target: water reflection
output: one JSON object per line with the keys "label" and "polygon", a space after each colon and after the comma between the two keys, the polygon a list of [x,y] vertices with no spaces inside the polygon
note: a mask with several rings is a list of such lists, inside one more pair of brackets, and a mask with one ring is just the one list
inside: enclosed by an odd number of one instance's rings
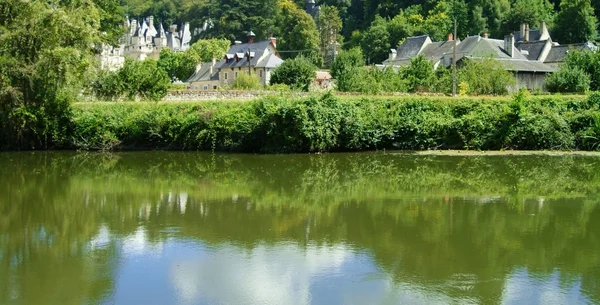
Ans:
{"label": "water reflection", "polygon": [[600,164],[600,158],[565,157],[422,157],[388,154],[305,156],[239,156],[173,153],[131,153],[114,155],[46,153],[42,154],[0,154],[0,304],[451,304],[587,304],[600,302]]}

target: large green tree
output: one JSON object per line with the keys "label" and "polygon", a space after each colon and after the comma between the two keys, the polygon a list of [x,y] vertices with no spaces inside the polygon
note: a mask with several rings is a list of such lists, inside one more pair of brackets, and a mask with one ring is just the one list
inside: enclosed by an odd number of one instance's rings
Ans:
{"label": "large green tree", "polygon": [[[53,3],[42,1],[3,0],[0,4],[0,148],[49,148],[66,141],[69,122],[70,104],[79,92],[88,70],[93,64],[94,45],[101,42],[101,19],[112,14],[107,11],[102,11],[94,1],[86,0],[60,1]],[[105,29],[112,28],[107,25]]]}
{"label": "large green tree", "polygon": [[281,0],[279,4],[279,18],[278,23],[280,31],[278,42],[278,49],[282,51],[281,55],[285,58],[294,58],[300,55],[311,61],[314,65],[318,67],[322,65],[322,58],[319,51],[319,33],[315,22],[311,16],[292,2],[288,0]]}
{"label": "large green tree", "polygon": [[552,24],[554,17],[554,5],[547,0],[515,0],[511,8],[510,14],[507,15],[503,27],[506,33],[519,29],[521,24],[524,23],[528,24],[531,28],[539,26],[542,22],[546,22],[548,24]]}
{"label": "large green tree", "polygon": [[593,41],[597,38],[598,30],[597,31],[598,22],[597,18],[594,14],[594,9],[591,5],[591,0],[562,0],[560,4],[560,11],[556,19],[556,24],[553,35],[554,38],[561,43],[579,43],[591,40]]}
{"label": "large green tree", "polygon": [[381,63],[387,56],[390,48],[389,39],[389,33],[387,29],[387,22],[383,18],[378,16],[373,22],[371,26],[363,33],[360,44],[368,63]]}
{"label": "large green tree", "polygon": [[322,6],[317,18],[316,22],[319,33],[319,43],[320,51],[326,65],[330,67],[337,47],[336,45],[342,42],[342,37],[340,34],[342,27],[342,22],[337,9],[333,6],[324,5]]}

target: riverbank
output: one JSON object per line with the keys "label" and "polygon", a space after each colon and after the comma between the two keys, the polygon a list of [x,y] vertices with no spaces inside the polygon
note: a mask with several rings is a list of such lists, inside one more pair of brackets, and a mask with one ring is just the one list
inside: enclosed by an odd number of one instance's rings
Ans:
{"label": "riverbank", "polygon": [[494,151],[511,150],[526,150],[591,151],[600,149],[600,93],[587,96],[530,96],[518,95],[511,99],[506,97],[460,98],[408,96],[404,97],[339,97],[329,94],[290,98],[282,95],[265,97],[250,101],[239,101],[136,103],[77,103],[71,106],[69,125],[53,136],[64,140],[55,142],[54,149],[110,150],[147,150],[151,149],[224,151],[254,153],[291,153],[390,150],[407,150],[416,151],[439,150]]}

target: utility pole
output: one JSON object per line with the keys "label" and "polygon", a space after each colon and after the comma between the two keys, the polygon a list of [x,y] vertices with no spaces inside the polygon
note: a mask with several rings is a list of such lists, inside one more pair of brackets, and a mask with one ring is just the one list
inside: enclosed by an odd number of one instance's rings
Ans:
{"label": "utility pole", "polygon": [[457,69],[456,65],[457,59],[457,55],[456,51],[457,45],[457,23],[456,16],[454,16],[454,24],[453,45],[453,58],[452,65],[453,81],[452,96],[455,97],[457,92]]}

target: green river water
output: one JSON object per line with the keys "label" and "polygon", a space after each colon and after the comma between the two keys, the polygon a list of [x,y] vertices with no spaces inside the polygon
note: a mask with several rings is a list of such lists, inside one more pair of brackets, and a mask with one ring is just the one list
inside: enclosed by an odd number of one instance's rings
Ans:
{"label": "green river water", "polygon": [[299,155],[238,155],[172,152],[90,153],[52,152],[44,153],[0,153],[0,304],[132,304],[300,304],[600,304],[600,156],[427,156],[397,153]]}

